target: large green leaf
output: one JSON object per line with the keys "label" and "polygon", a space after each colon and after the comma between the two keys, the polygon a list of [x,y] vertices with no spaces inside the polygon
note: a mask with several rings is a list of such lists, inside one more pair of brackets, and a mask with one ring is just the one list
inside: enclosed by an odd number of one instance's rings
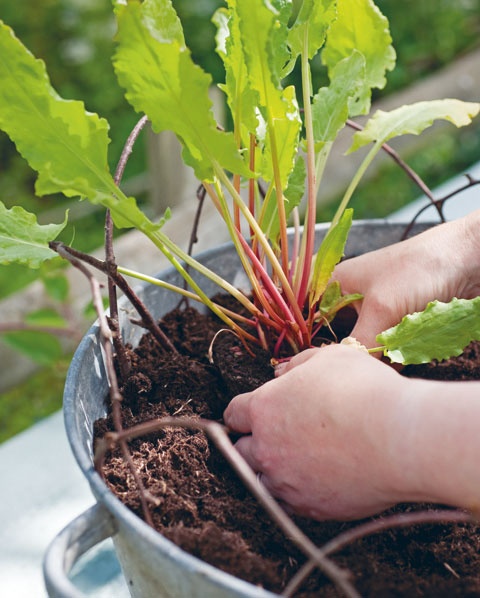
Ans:
{"label": "large green leaf", "polygon": [[288,3],[283,0],[272,2],[265,0],[243,0],[236,3],[245,61],[251,89],[258,93],[259,109],[265,119],[266,127],[264,161],[262,167],[258,169],[266,180],[271,181],[274,177],[275,167],[282,186],[286,187],[291,172],[294,167],[301,124],[297,102],[291,89],[282,89],[282,70],[287,56],[286,51],[287,20],[290,13]]}
{"label": "large green leaf", "polygon": [[258,104],[258,94],[251,89],[248,78],[238,21],[238,16],[235,8],[236,0],[229,0],[229,9],[221,8],[215,14],[213,20],[217,27],[217,52],[223,61],[225,69],[225,84],[219,86],[226,94],[228,102],[237,133],[247,148],[249,146],[249,133],[255,133],[258,123],[255,111]]}
{"label": "large green leaf", "polygon": [[349,115],[349,105],[352,99],[361,92],[365,75],[365,60],[362,54],[354,50],[351,55],[337,63],[330,73],[331,81],[328,87],[321,88],[313,100],[312,107],[314,138],[318,151],[327,143],[332,143],[340,130],[344,127]]}
{"label": "large green leaf", "polygon": [[137,207],[134,199],[125,197],[116,186],[108,168],[107,159],[108,139],[108,122],[94,114],[87,112],[82,102],[62,99],[52,87],[42,61],[36,59],[14,35],[9,27],[0,22],[0,126],[14,141],[19,151],[39,174],[35,189],[39,195],[60,192],[69,197],[74,196],[86,197],[93,203],[100,203],[110,208],[117,226],[135,227],[145,230],[152,230],[156,228]]}
{"label": "large green leaf", "polygon": [[0,264],[21,263],[37,269],[43,261],[56,257],[58,254],[49,248],[48,243],[54,240],[67,224],[67,215],[63,223],[59,224],[39,225],[35,215],[28,212],[18,206],[8,209],[0,201]]}
{"label": "large green leaf", "polygon": [[116,38],[118,45],[114,58],[114,65],[119,82],[126,90],[127,99],[137,111],[147,114],[155,131],[173,130],[184,145],[184,160],[193,167],[198,178],[202,180],[212,180],[215,163],[235,173],[249,175],[249,171],[241,155],[237,149],[233,135],[219,130],[213,115],[209,91],[212,78],[193,62],[190,52],[185,45],[180,22],[169,0],[146,0],[142,3],[137,0],[132,0],[127,4],[117,3],[118,32]]}
{"label": "large green leaf", "polygon": [[51,86],[43,62],[36,59],[19,41],[8,26],[0,22],[0,126],[14,141],[19,151],[39,174],[35,189],[40,195],[61,192],[68,196],[78,195],[98,200],[111,192],[112,181],[107,167],[108,123],[94,114],[87,113],[82,102],[61,99]]}
{"label": "large green leaf", "polygon": [[398,108],[389,112],[378,110],[368,122],[363,130],[355,133],[349,152],[352,152],[374,141],[380,145],[397,136],[405,134],[411,134],[418,135],[435,121],[440,119],[449,121],[459,127],[468,125],[473,117],[477,115],[480,109],[480,103],[465,102],[455,99],[445,99],[441,100],[424,101]]}
{"label": "large green leaf", "polygon": [[376,341],[385,347],[384,352],[394,363],[413,364],[428,363],[434,359],[441,360],[460,355],[468,344],[473,340],[480,340],[480,297],[471,300],[459,299],[454,298],[451,302],[447,303],[436,301],[429,303],[424,311],[405,316],[399,324],[378,335]]}
{"label": "large green leaf", "polygon": [[330,73],[340,61],[351,55],[353,50],[358,50],[365,58],[365,77],[362,92],[350,102],[350,116],[369,113],[370,105],[371,89],[384,87],[386,83],[385,72],[394,69],[396,55],[393,48],[387,20],[381,13],[372,0],[337,0],[337,17],[333,22],[327,35],[327,41],[322,54],[322,60],[327,66]]}
{"label": "large green leaf", "polygon": [[270,128],[274,129],[275,141],[275,151],[272,139],[267,137],[263,155],[263,165],[261,169],[262,176],[269,181],[274,179],[274,164],[277,164],[282,186],[284,189],[288,184],[289,178],[295,165],[300,134],[302,124],[298,105],[296,99],[295,90],[293,86],[289,86],[283,90],[281,96],[284,102],[284,105],[287,110],[282,118],[276,118],[271,121]]}
{"label": "large green leaf", "polygon": [[306,41],[308,59],[312,59],[317,53],[323,45],[325,41],[327,30],[336,16],[336,0],[303,0],[301,7],[294,23],[289,32],[288,40],[294,58],[303,53]]}

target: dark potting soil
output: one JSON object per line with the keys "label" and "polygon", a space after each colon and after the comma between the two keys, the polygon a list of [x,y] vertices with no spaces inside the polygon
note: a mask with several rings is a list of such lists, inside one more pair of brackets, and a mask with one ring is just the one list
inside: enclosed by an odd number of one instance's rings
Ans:
{"label": "dark potting soil", "polygon": [[[165,536],[192,554],[234,575],[279,593],[305,560],[299,550],[283,536],[239,480],[216,449],[201,432],[168,428],[130,442],[130,448],[134,461],[151,498],[150,505],[155,527]],[[231,332],[221,332],[215,340],[213,354],[217,367],[210,363],[207,356],[211,340],[221,326],[213,317],[200,315],[192,308],[173,311],[162,320],[162,327],[176,346],[178,354],[165,353],[149,335],[145,335],[137,349],[129,350],[133,371],[122,387],[124,398],[122,410],[124,428],[152,419],[169,415],[196,417],[220,420],[225,406],[235,394],[251,390],[274,376],[268,355],[259,352],[253,359]],[[480,597],[480,527],[472,524],[421,524],[404,529],[388,530],[355,542],[332,557],[338,565],[351,570],[353,583],[362,596],[393,597]],[[408,367],[405,371],[406,375],[453,379],[480,379],[480,344],[472,344],[455,363]],[[134,512],[142,516],[137,489],[120,452],[113,450],[108,456],[103,471],[107,485]],[[296,522],[319,547],[357,523],[318,522],[296,518]],[[313,573],[295,596],[340,596],[335,586],[320,573]],[[97,438],[112,428],[111,417],[96,423]],[[384,514],[424,509],[429,505],[400,505]],[[251,378],[244,378],[248,369]]]}

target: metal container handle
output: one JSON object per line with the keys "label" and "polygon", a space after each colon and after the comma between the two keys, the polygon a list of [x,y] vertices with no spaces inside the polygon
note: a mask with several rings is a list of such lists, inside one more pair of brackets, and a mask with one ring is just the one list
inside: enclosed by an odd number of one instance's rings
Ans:
{"label": "metal container handle", "polygon": [[80,557],[95,545],[117,533],[117,525],[114,519],[104,506],[97,503],[68,524],[54,539],[49,546],[44,558],[43,570],[46,587],[50,598],[85,598],[83,593],[76,588],[68,577],[69,572]]}

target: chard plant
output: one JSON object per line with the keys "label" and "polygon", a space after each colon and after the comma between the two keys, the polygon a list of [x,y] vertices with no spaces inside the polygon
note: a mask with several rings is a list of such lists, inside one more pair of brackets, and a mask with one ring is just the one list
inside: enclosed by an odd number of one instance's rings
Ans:
{"label": "chard plant", "polygon": [[[14,142],[18,150],[38,174],[35,191],[39,196],[58,192],[105,207],[117,228],[136,228],[147,236],[186,280],[189,289],[171,289],[205,304],[247,343],[259,344],[274,356],[296,353],[310,346],[323,326],[329,326],[337,312],[360,296],[344,294],[331,275],[343,255],[353,216],[348,204],[367,168],[387,141],[399,135],[420,133],[438,119],[447,120],[459,127],[469,124],[479,111],[480,105],[452,99],[421,102],[388,112],[377,111],[362,130],[354,133],[349,153],[365,146],[371,146],[344,194],[319,250],[314,245],[317,196],[322,193],[322,180],[333,145],[349,119],[370,113],[372,90],[385,86],[387,72],[394,68],[395,56],[387,21],[372,0],[229,0],[215,15],[217,50],[225,66],[224,92],[233,125],[225,131],[214,120],[209,94],[212,78],[194,63],[184,38],[182,26],[170,0],[114,0],[117,23],[116,46],[113,63],[117,79],[131,105],[155,131],[173,130],[183,146],[183,160],[191,167],[224,221],[251,286],[251,294],[241,292],[171,241],[162,229],[169,212],[158,222],[150,220],[132,197],[126,196],[108,166],[109,125],[103,118],[86,110],[82,102],[61,99],[51,86],[44,63],[34,58],[5,23],[0,25],[0,126]],[[480,337],[480,299],[433,305],[377,338],[392,360],[411,363],[458,354],[471,339]],[[66,224],[39,225],[35,217],[17,206],[9,210],[0,204],[0,263],[20,262],[36,268],[55,255],[52,243]],[[193,268],[238,300],[243,316],[214,303],[190,274]],[[310,64],[319,52],[330,84],[313,90]],[[118,273],[167,287],[164,282],[118,266]],[[297,64],[301,74],[300,89],[284,83]],[[293,243],[289,243],[287,228],[293,222]],[[450,324],[456,327],[454,335],[448,332]]]}

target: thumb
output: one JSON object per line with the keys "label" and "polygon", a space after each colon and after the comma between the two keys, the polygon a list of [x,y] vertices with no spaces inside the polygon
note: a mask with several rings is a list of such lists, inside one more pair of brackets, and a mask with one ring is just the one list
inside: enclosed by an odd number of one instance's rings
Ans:
{"label": "thumb", "polygon": [[369,349],[373,348],[377,346],[376,337],[383,329],[381,320],[378,315],[371,310],[368,309],[368,305],[363,304],[359,312],[358,318],[350,335],[360,342],[362,344]]}

